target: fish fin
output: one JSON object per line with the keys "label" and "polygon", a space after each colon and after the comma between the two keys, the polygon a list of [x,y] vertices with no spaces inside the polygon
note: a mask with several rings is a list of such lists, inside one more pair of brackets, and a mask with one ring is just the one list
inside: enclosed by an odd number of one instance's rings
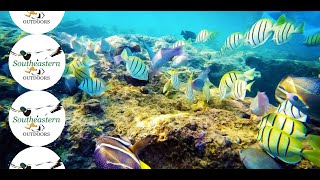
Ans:
{"label": "fish fin", "polygon": [[304,31],[304,22],[302,23],[295,29],[295,33],[300,33],[301,35]]}
{"label": "fish fin", "polygon": [[150,144],[157,136],[151,135],[149,135],[137,142],[133,145],[130,147],[129,148],[134,154],[138,155],[139,152],[144,148]]}
{"label": "fish fin", "polygon": [[309,145],[313,148],[317,150],[320,150],[320,136],[311,134],[310,134],[308,135],[307,135],[306,139]]}
{"label": "fish fin", "polygon": [[286,22],[286,18],[285,14],[282,14],[278,19],[273,26],[274,27],[280,26],[281,25],[285,23]]}
{"label": "fish fin", "polygon": [[147,43],[144,43],[144,45],[149,55],[150,59],[152,59],[155,55],[156,54],[152,51],[151,47],[148,46]]}
{"label": "fish fin", "polygon": [[111,90],[113,87],[111,84],[108,84],[106,87],[105,91]]}
{"label": "fish fin", "polygon": [[252,83],[247,84],[246,89],[250,92],[251,92],[251,88],[253,84],[255,81],[250,82]]}
{"label": "fish fin", "polygon": [[163,94],[164,94],[169,91],[170,88],[172,83],[170,78],[169,80],[168,78],[168,80],[164,86],[163,90]]}
{"label": "fish fin", "polygon": [[277,158],[286,163],[291,164],[295,164],[299,163],[302,159],[303,158],[299,155],[295,155],[297,156],[283,157],[277,157]]}
{"label": "fish fin", "polygon": [[252,80],[254,79],[254,76],[255,68],[254,68],[252,69],[251,69],[243,73],[243,75],[247,78],[245,79]]}
{"label": "fish fin", "polygon": [[121,55],[120,55],[123,60],[128,60],[128,56],[129,58],[128,53],[126,48],[122,51]]}
{"label": "fish fin", "polygon": [[319,166],[320,168],[320,151],[316,150],[303,150],[301,154],[304,158],[308,160],[317,166]]}
{"label": "fish fin", "polygon": [[188,43],[186,44],[192,44],[192,41],[190,37],[186,42]]}
{"label": "fish fin", "polygon": [[95,62],[86,55],[85,55],[82,60],[82,61],[85,65],[86,66],[91,67],[97,64],[95,63],[97,62]]}
{"label": "fish fin", "polygon": [[192,70],[189,78],[190,81],[194,80],[193,79],[194,72]]}
{"label": "fish fin", "polygon": [[147,164],[140,160],[140,163],[141,169],[151,169],[150,166],[147,165]]}
{"label": "fish fin", "polygon": [[249,43],[247,37],[250,31],[250,29],[246,29],[248,30],[244,33],[243,38],[243,43],[245,46],[249,45]]}

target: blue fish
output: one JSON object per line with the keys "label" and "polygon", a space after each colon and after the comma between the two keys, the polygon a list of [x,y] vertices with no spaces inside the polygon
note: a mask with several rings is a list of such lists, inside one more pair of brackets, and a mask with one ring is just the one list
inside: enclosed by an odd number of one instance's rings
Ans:
{"label": "blue fish", "polygon": [[150,49],[150,45],[149,47],[146,43],[144,45],[149,55],[150,59],[154,59],[152,58],[156,55],[155,54],[151,48]]}
{"label": "blue fish", "polygon": [[174,48],[162,48],[153,56],[152,60],[152,64],[150,73],[150,77],[152,77],[158,72],[160,68],[166,64],[175,56],[181,55],[183,52],[183,47],[181,46]]}
{"label": "blue fish", "polygon": [[78,87],[85,92],[91,96],[98,96],[102,95],[105,91],[110,89],[111,87],[111,85],[106,86],[106,84],[104,80],[99,78],[91,77],[84,79],[83,80]]}
{"label": "blue fish", "polygon": [[208,67],[207,69],[200,74],[199,75],[193,82],[192,84],[192,88],[197,91],[202,91],[204,85],[207,78],[208,78],[208,74],[211,72],[211,68]]}

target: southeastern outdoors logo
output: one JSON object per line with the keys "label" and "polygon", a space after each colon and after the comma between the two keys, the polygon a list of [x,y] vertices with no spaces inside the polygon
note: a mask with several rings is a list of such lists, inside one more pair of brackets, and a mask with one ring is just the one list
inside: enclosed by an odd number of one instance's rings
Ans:
{"label": "southeastern outdoors logo", "polygon": [[[47,49],[42,51],[34,52],[27,52],[23,50],[22,50],[18,53],[12,51],[9,53],[13,56],[17,57],[17,60],[14,60],[14,62],[13,67],[20,66],[26,66],[26,70],[23,71],[27,74],[22,78],[25,80],[50,80],[50,76],[46,76],[45,73],[45,68],[48,67],[55,67],[60,66],[60,62],[48,61],[43,62],[39,62],[39,59],[35,60],[37,61],[31,59],[32,57],[36,57],[37,54],[43,53],[50,52],[50,56],[45,57],[45,60],[52,58],[62,53],[62,50],[60,46],[58,48],[54,49]],[[22,57],[23,58],[22,63],[20,57]]]}
{"label": "southeastern outdoors logo", "polygon": [[62,75],[65,68],[65,56],[63,51],[59,44],[49,36],[41,35],[30,35],[23,38],[15,44],[10,52],[9,57],[9,68],[11,73],[13,77],[19,84],[28,89],[33,90],[41,90],[46,89],[58,82]]}
{"label": "southeastern outdoors logo", "polygon": [[21,130],[22,136],[50,136],[50,132],[49,131],[45,131],[46,127],[43,123],[47,123],[49,127],[51,125],[49,124],[60,123],[60,120],[61,121],[59,117],[54,116],[58,111],[62,110],[62,106],[60,102],[58,105],[50,105],[42,107],[31,108],[27,108],[23,106],[17,109],[18,108],[11,107],[11,111],[15,112],[19,115],[13,117],[13,119],[12,123],[15,124],[19,124],[25,128],[23,132]]}
{"label": "southeastern outdoors logo", "polygon": [[22,142],[28,145],[33,146],[43,146],[48,144],[52,142],[59,137],[64,127],[65,123],[65,112],[61,102],[48,92],[44,91],[30,91],[23,94],[17,98],[10,108],[9,115],[9,122],[10,128],[14,135]]}

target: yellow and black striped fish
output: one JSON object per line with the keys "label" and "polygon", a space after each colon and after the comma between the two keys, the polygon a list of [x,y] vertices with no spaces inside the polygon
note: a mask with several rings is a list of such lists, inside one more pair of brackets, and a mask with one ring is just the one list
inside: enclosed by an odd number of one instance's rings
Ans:
{"label": "yellow and black striped fish", "polygon": [[184,46],[192,43],[191,39],[189,38],[187,41],[183,40],[179,40],[175,42],[172,46],[172,48],[175,48],[180,46]]}
{"label": "yellow and black striped fish", "polygon": [[302,122],[306,122],[308,117],[306,117],[308,116],[299,110],[299,109],[292,105],[292,103],[288,100],[286,100],[282,102],[278,107],[276,111],[277,113],[281,113],[296,119]]}
{"label": "yellow and black striped fish", "polygon": [[192,86],[193,79],[192,81],[193,75],[193,73],[191,73],[191,74],[188,81],[186,85],[186,89],[185,93],[188,101],[192,102],[193,104],[194,100],[194,94]]}
{"label": "yellow and black striped fish", "polygon": [[176,70],[172,70],[168,72],[171,76],[171,80],[172,86],[173,88],[178,89],[180,85],[179,74]]}
{"label": "yellow and black striped fish", "polygon": [[196,43],[205,42],[209,41],[210,40],[214,37],[214,32],[207,30],[203,29],[205,30],[201,30],[198,34],[195,41]]}
{"label": "yellow and black striped fish", "polygon": [[320,34],[315,34],[308,36],[304,42],[303,44],[307,46],[319,46],[320,44]]}
{"label": "yellow and black striped fish", "polygon": [[239,32],[236,32],[234,33],[227,37],[227,38],[221,50],[222,54],[223,52],[223,51],[227,49],[228,50],[233,51],[231,50],[235,50],[241,47],[244,43],[244,38],[243,34]]}
{"label": "yellow and black striped fish", "polygon": [[166,94],[168,91],[169,93],[169,91],[172,87],[172,81],[171,83],[172,80],[171,79],[167,79],[167,81],[165,85],[164,86],[163,90],[163,94]]}
{"label": "yellow and black striped fish", "polygon": [[302,34],[304,30],[304,23],[303,23],[299,26],[296,29],[293,24],[294,23],[289,22],[285,22],[285,23],[278,27],[276,29],[274,32],[273,41],[278,45],[280,45],[288,42],[291,38],[292,34],[297,33]]}
{"label": "yellow and black striped fish", "polygon": [[133,56],[129,56],[128,60],[126,60],[126,67],[127,71],[133,78],[141,80],[148,80],[148,76],[149,72],[148,68],[143,61],[139,57]]}
{"label": "yellow and black striped fish", "polygon": [[315,135],[310,133],[305,125],[301,122],[295,119],[290,117],[283,114],[275,113],[271,113],[267,115],[266,115],[260,122],[258,126],[259,128],[260,129],[266,126],[271,126],[279,129],[285,132],[289,135],[299,140],[303,140],[308,139],[310,145],[314,148],[319,150],[320,148],[320,136]]}
{"label": "yellow and black striped fish", "polygon": [[[99,78],[90,77],[82,80],[82,81],[78,87],[85,92],[91,96],[99,96],[104,93],[104,92],[107,88],[106,84],[104,80]],[[109,86],[108,88],[110,88]]]}
{"label": "yellow and black striped fish", "polygon": [[94,159],[96,164],[98,168],[107,169],[150,169],[150,167],[141,161],[137,155],[142,148],[149,144],[152,139],[148,137],[140,141],[133,145],[129,141],[125,139],[120,137],[119,138],[108,136],[98,138],[96,145],[96,148],[94,152]]}
{"label": "yellow and black striped fish", "polygon": [[231,71],[224,74],[221,79],[219,85],[219,95],[221,99],[223,99],[229,96],[233,85],[236,80],[253,80],[254,78],[254,73],[255,69],[253,68],[243,73],[239,71]]}
{"label": "yellow and black striped fish", "polygon": [[86,66],[85,65],[80,58],[75,58],[73,61],[68,64],[72,71],[73,71],[78,68],[82,67]]}
{"label": "yellow and black striped fish", "polygon": [[290,117],[283,114],[275,113],[271,113],[263,117],[263,118],[258,125],[259,129],[260,129],[265,126],[272,126],[277,128],[285,132],[291,136],[296,138],[299,139],[305,139],[307,135],[307,129],[305,125],[301,122],[295,119]]}
{"label": "yellow and black striped fish", "polygon": [[122,60],[124,60],[126,64],[126,69],[127,71],[131,76],[132,77],[136,79],[143,80],[147,81],[149,77],[148,78],[149,71],[148,67],[146,65],[143,60],[136,56],[129,56],[127,50],[128,49],[124,49],[121,54],[120,56]]}
{"label": "yellow and black striped fish", "polygon": [[84,79],[92,77],[91,76],[89,67],[81,66],[83,67],[79,67],[74,70],[73,75],[75,76],[78,83],[81,83]]}
{"label": "yellow and black striped fish", "polygon": [[209,102],[211,98],[210,87],[210,83],[207,81],[206,81],[203,88],[203,92],[205,99],[207,103]]}
{"label": "yellow and black striped fish", "polygon": [[248,45],[249,45],[254,48],[258,47],[264,44],[269,38],[272,34],[272,33],[275,29],[277,27],[285,23],[286,19],[285,15],[281,15],[275,24],[271,20],[267,18],[261,19],[254,24],[251,28],[246,34],[245,37],[245,44]]}
{"label": "yellow and black striped fish", "polygon": [[233,84],[231,91],[231,93],[230,93],[232,98],[236,100],[242,100],[242,102],[245,98],[247,89],[250,93],[251,89],[251,87],[254,82],[254,81],[248,84],[247,83],[246,81],[242,80],[238,80],[240,79],[236,80]]}
{"label": "yellow and black striped fish", "polygon": [[260,143],[261,147],[270,155],[273,157],[276,157],[284,162],[291,164],[295,164],[301,161],[302,157],[303,157],[318,166],[320,166],[320,151],[316,150],[306,150],[304,144],[300,141],[281,130],[275,127],[269,126],[264,126],[259,130],[258,134],[257,139]]}

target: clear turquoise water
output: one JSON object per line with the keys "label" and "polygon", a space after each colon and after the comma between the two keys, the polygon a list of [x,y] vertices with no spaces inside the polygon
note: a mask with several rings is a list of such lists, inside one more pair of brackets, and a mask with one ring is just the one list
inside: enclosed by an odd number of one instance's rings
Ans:
{"label": "clear turquoise water", "polygon": [[[169,36],[173,36],[178,39],[182,39],[181,30],[187,30],[195,32],[197,34],[200,30],[205,29],[216,31],[218,35],[215,39],[215,46],[208,47],[218,51],[226,38],[233,32],[240,32],[244,33],[257,21],[263,17],[273,18],[274,22],[281,14],[285,14],[288,19],[298,25],[303,22],[305,23],[305,33],[301,35],[294,35],[292,39],[287,43],[280,46],[275,45],[271,40],[261,47],[254,49],[258,54],[272,57],[296,59],[301,60],[318,60],[320,53],[320,47],[307,47],[302,44],[306,36],[315,33],[320,32],[320,11],[291,11],[275,12],[253,11],[66,11],[63,20],[56,30],[65,31],[70,34],[87,35],[92,38],[107,37],[112,35],[133,33],[156,37]],[[8,12],[1,12],[0,16],[7,21],[11,21],[10,17]],[[70,21],[77,22],[74,27],[63,26],[63,24]],[[266,49],[273,49],[275,54],[265,52]]]}

